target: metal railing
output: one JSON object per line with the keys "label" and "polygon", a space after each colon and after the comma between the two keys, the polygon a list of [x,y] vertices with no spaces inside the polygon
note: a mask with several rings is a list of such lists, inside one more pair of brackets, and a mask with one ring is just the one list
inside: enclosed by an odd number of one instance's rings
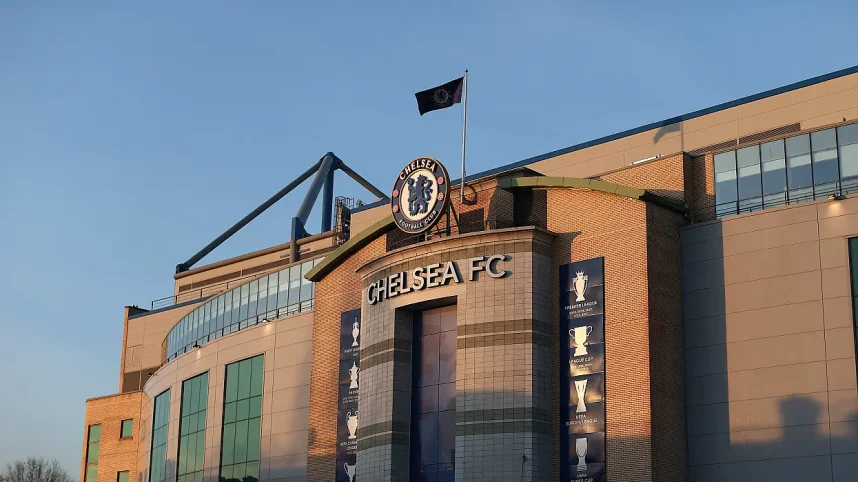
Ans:
{"label": "metal railing", "polygon": [[198,300],[217,293],[228,290],[238,285],[244,284],[256,278],[261,277],[269,273],[258,273],[210,285],[185,291],[175,295],[154,300],[151,303],[151,309],[154,310],[165,308],[189,301]]}
{"label": "metal railing", "polygon": [[790,205],[798,204],[850,195],[858,193],[858,177],[853,177],[819,185],[805,187],[759,197],[738,200],[725,203],[716,204],[709,213],[703,213],[705,218],[713,217],[719,219],[724,217]]}

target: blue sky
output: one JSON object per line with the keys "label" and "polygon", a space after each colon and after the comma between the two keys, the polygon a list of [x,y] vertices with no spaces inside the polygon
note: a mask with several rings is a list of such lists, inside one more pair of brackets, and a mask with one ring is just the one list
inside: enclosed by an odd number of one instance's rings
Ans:
{"label": "blue sky", "polygon": [[[77,478],[86,398],[114,393],[118,388],[123,306],[171,295],[173,268],[330,150],[386,192],[397,168],[421,154],[437,157],[457,172],[461,124],[459,108],[418,116],[413,93],[453,79],[470,68],[468,172],[475,172],[857,64],[854,33],[858,2],[555,2],[226,2],[33,2],[9,0],[0,3],[0,360],[0,464],[29,455],[56,457]],[[286,198],[204,260],[208,262],[287,241],[290,219],[303,198],[303,188]],[[371,198],[354,183],[338,174],[337,194]]]}

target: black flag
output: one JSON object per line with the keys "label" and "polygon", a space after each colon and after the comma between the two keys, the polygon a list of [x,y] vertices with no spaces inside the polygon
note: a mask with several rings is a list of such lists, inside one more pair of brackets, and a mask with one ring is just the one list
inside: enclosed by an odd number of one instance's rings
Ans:
{"label": "black flag", "polygon": [[464,76],[447,83],[415,94],[417,100],[419,112],[421,116],[428,112],[449,107],[454,104],[462,102],[462,93]]}

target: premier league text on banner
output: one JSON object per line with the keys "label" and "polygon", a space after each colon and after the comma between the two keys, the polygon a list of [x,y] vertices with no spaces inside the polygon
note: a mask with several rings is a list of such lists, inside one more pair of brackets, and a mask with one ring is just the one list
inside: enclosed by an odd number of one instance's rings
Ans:
{"label": "premier league text on banner", "polygon": [[359,423],[358,402],[360,351],[360,322],[361,312],[359,309],[342,313],[341,320],[339,377],[337,435],[336,464],[336,482],[355,482],[357,478],[356,456],[357,452],[357,431]]}
{"label": "premier league text on banner", "polygon": [[568,359],[566,375],[562,377],[561,394],[561,420],[564,426],[561,432],[561,467],[565,473],[563,479],[575,482],[605,482],[605,417],[604,284],[604,258],[600,257],[560,266],[560,332],[561,360]]}

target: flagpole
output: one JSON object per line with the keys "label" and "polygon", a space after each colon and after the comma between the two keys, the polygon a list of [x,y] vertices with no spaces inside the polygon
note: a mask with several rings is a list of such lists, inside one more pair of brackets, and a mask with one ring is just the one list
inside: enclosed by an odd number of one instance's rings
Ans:
{"label": "flagpole", "polygon": [[466,169],[465,170],[466,148],[466,136],[467,114],[467,103],[468,73],[468,69],[465,69],[465,72],[463,84],[463,115],[462,138],[462,150],[461,163],[462,173],[460,191],[460,202],[464,203],[464,192]]}

